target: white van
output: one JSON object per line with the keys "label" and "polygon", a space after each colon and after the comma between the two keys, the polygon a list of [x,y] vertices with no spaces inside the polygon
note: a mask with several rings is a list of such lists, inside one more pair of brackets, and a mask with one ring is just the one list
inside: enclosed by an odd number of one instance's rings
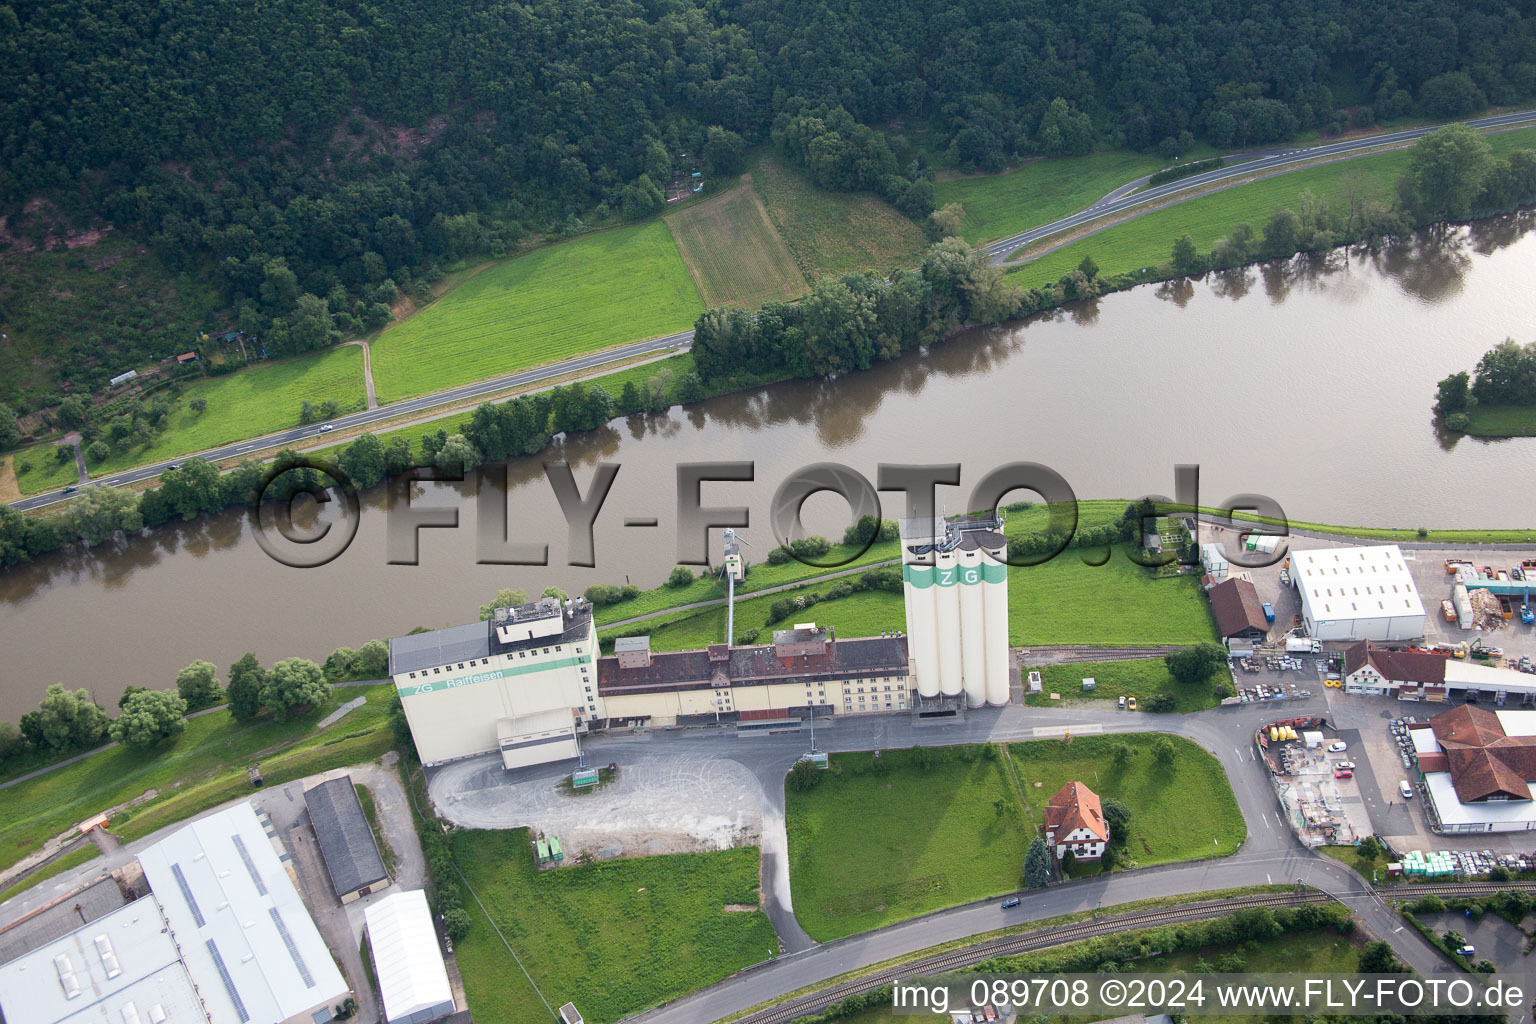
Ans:
{"label": "white van", "polygon": [[1406,800],[1413,798],[1413,789],[1408,781],[1404,780],[1400,782],[1400,795]]}

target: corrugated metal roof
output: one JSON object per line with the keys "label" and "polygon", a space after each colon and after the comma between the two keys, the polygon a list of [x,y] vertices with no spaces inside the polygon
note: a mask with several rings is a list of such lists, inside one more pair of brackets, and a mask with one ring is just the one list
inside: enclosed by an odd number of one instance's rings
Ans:
{"label": "corrugated metal roof", "polygon": [[398,1021],[417,1013],[441,1010],[453,1012],[453,995],[424,891],[418,889],[397,892],[374,902],[366,909],[365,916],[371,949],[387,1021]]}
{"label": "corrugated metal roof", "polygon": [[305,796],[314,830],[337,896],[341,897],[388,878],[380,854],[350,777],[344,776],[324,782],[306,791]]}

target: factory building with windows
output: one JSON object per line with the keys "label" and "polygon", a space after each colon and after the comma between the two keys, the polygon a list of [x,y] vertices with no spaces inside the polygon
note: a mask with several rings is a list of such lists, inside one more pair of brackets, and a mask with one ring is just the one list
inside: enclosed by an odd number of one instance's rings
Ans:
{"label": "factory building with windows", "polygon": [[548,598],[513,608],[497,609],[492,620],[391,639],[388,667],[399,694],[421,761],[429,765],[500,750],[506,768],[576,757],[577,734],[608,716],[597,688],[595,664],[597,641],[590,605],[580,599],[563,601]]}
{"label": "factory building with windows", "polygon": [[774,632],[772,644],[739,646],[713,645],[701,650],[651,652],[646,636],[622,641],[614,655],[598,658],[599,691],[615,723],[665,725],[711,720],[771,722],[805,714],[832,715],[908,710],[914,684],[909,667],[906,637],[893,632],[880,636],[839,640],[832,629],[805,623]]}
{"label": "factory building with windows", "polygon": [[965,707],[1002,706],[1010,699],[1006,546],[1000,514],[903,521],[903,591],[908,632],[888,629],[877,636],[845,638],[810,621],[775,631],[771,644],[715,644],[695,650],[652,652],[649,636],[619,638],[610,656],[600,656],[591,606],[580,600],[545,600],[495,612],[492,620],[396,638],[390,642],[390,670],[421,760],[428,765],[499,751],[506,769],[571,759],[579,755],[579,735],[594,727],[734,723],[744,730],[796,725],[806,716],[896,712],[952,713]]}

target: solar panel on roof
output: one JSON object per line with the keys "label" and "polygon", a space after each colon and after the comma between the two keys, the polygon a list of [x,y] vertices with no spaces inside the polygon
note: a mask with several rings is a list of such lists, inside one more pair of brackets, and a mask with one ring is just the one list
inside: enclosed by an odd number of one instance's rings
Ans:
{"label": "solar panel on roof", "polygon": [[259,894],[266,896],[268,891],[263,880],[258,873],[248,850],[245,845],[241,836],[235,834],[230,837]]}
{"label": "solar panel on roof", "polygon": [[270,907],[269,912],[278,932],[304,983],[306,988],[314,988],[314,980],[303,958],[276,907]]}
{"label": "solar panel on roof", "polygon": [[185,900],[193,915],[194,919],[199,927],[205,926],[206,922],[195,899],[179,863],[173,863],[171,867],[172,873]]}
{"label": "solar panel on roof", "polygon": [[242,1024],[251,1020],[250,1016],[227,968],[220,952],[214,940],[207,939],[206,946],[228,995]]}

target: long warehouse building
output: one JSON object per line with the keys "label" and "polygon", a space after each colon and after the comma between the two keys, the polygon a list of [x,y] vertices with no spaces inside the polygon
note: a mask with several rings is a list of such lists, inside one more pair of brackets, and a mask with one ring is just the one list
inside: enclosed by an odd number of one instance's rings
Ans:
{"label": "long warehouse building", "polygon": [[1393,545],[1296,550],[1290,555],[1292,579],[1301,599],[1302,617],[1309,636],[1324,641],[1361,640],[1401,642],[1425,637],[1425,610],[1400,547]]}

